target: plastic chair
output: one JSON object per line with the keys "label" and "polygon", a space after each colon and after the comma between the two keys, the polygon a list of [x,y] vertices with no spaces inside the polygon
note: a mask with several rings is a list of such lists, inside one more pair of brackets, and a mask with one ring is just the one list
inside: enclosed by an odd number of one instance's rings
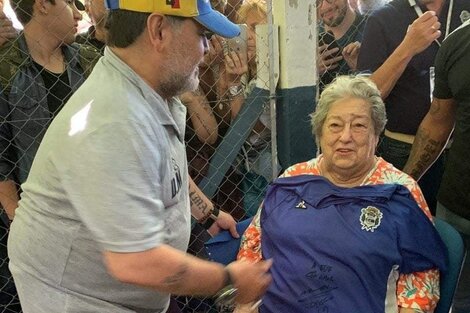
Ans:
{"label": "plastic chair", "polygon": [[440,281],[440,299],[434,313],[449,313],[452,305],[453,299],[455,293],[466,255],[465,245],[461,236],[455,228],[443,220],[438,218],[434,218],[435,226],[447,248],[448,252],[448,269],[446,273],[441,272]]}

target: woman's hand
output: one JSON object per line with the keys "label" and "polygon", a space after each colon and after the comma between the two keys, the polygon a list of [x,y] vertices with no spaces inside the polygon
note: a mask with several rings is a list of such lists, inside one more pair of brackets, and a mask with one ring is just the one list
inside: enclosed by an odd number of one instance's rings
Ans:
{"label": "woman's hand", "polygon": [[224,61],[224,51],[225,39],[219,36],[215,35],[213,35],[211,39],[207,42],[209,42],[209,52],[205,57],[205,62],[207,66],[211,67],[213,66],[222,64]]}
{"label": "woman's hand", "polygon": [[229,86],[233,85],[237,85],[241,83],[241,78],[243,75],[248,73],[248,66],[246,58],[239,53],[234,51],[229,51],[225,56],[225,67],[228,83]]}

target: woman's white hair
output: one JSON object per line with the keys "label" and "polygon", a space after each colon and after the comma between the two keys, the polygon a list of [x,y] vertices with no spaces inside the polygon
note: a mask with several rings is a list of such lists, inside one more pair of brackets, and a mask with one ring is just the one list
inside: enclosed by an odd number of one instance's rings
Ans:
{"label": "woman's white hair", "polygon": [[339,76],[330,84],[323,91],[317,104],[315,112],[311,114],[311,122],[313,134],[316,139],[317,146],[319,149],[319,144],[322,133],[322,129],[328,113],[332,104],[339,100],[346,98],[356,98],[365,100],[366,102],[370,104],[371,114],[375,135],[379,136],[384,129],[387,121],[385,105],[381,97],[380,92],[375,84],[368,78],[364,76]]}

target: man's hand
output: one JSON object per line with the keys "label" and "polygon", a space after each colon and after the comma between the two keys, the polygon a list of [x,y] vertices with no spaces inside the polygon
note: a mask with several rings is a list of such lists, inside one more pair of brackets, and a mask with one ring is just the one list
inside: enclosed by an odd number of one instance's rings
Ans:
{"label": "man's hand", "polygon": [[342,60],[343,56],[339,55],[335,57],[331,57],[340,51],[339,50],[338,46],[332,49],[327,49],[328,45],[325,44],[318,47],[318,55],[317,60],[318,71],[320,75],[324,74],[327,71],[332,70],[338,67],[338,62]]}
{"label": "man's hand", "polygon": [[347,63],[350,69],[354,71],[357,69],[357,62],[361,44],[359,44],[361,43],[357,41],[349,44],[345,47],[344,47],[342,51],[342,55],[344,59]]}
{"label": "man's hand", "polygon": [[258,306],[253,307],[254,303],[249,303],[247,304],[240,304],[236,306],[234,311],[232,312],[235,313],[259,313]]}
{"label": "man's hand", "polygon": [[234,286],[238,289],[238,294],[235,300],[237,303],[244,304],[259,301],[271,282],[271,276],[268,272],[272,264],[272,260],[268,260],[266,261],[260,261],[256,263],[253,263],[245,261],[237,261],[230,263],[227,267],[230,271],[233,281]]}
{"label": "man's hand", "polygon": [[434,40],[438,39],[441,35],[440,27],[441,25],[434,11],[427,11],[421,16],[416,19],[409,27],[404,39],[401,44],[412,56],[418,54],[424,50],[431,45]]}
{"label": "man's hand", "polygon": [[222,230],[229,230],[229,231],[233,237],[238,238],[239,238],[239,235],[236,229],[236,222],[231,215],[227,213],[220,210],[219,215],[217,219],[211,227],[207,230],[208,232],[211,236],[215,236],[217,234]]}
{"label": "man's hand", "polygon": [[413,57],[424,50],[431,45],[433,41],[441,36],[440,28],[440,24],[437,19],[435,11],[427,11],[422,16],[417,18],[409,27],[405,37],[399,45],[381,66],[371,75],[370,79],[376,84],[380,91],[382,99],[386,99],[395,86],[396,83],[402,75]]}

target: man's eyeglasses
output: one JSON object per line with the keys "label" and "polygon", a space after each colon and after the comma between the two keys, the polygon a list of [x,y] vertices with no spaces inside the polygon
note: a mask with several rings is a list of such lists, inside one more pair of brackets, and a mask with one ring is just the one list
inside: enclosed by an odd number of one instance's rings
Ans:
{"label": "man's eyeglasses", "polygon": [[324,1],[326,1],[328,4],[332,4],[335,0],[316,0],[316,7],[319,8],[322,6],[323,2]]}

